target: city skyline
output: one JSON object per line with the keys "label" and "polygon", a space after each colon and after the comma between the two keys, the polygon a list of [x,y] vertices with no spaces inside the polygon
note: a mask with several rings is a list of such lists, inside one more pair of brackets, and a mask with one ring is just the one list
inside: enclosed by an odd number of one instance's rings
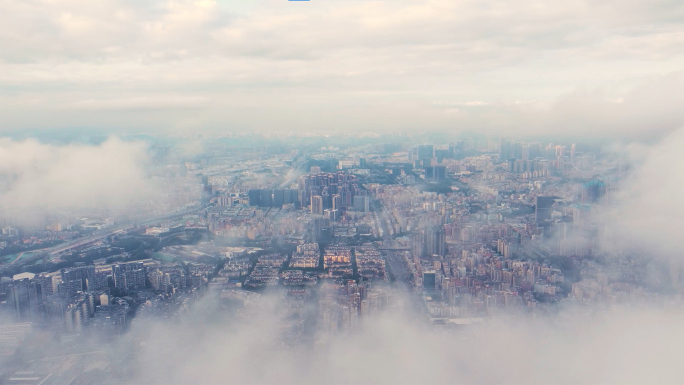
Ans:
{"label": "city skyline", "polygon": [[[376,137],[359,146],[350,142],[324,145],[295,137],[290,144],[263,139],[247,147],[239,139],[206,138],[199,150],[191,154],[163,143],[163,136],[154,144],[111,138],[100,144],[42,144],[35,142],[7,142],[26,152],[27,145],[50,150],[47,157],[27,153],[31,172],[24,171],[26,161],[5,162],[1,251],[0,330],[13,341],[2,346],[10,353],[0,364],[16,377],[31,371],[33,378],[61,383],[69,376],[92,382],[218,383],[230,378],[255,383],[300,383],[341,382],[408,383],[427,378],[434,382],[517,382],[618,383],[646,380],[675,383],[680,337],[683,262],[674,239],[681,219],[679,152],[683,138],[681,129],[654,146],[617,147],[521,140],[514,136],[416,144],[408,136]],[[33,361],[41,332],[78,340],[82,344],[52,343],[39,361]],[[124,372],[83,372],[60,361],[67,351],[82,365],[118,368]],[[100,164],[123,164],[104,184],[95,177]],[[58,192],[64,179],[75,198],[96,195],[105,201],[76,199]],[[57,193],[31,205],[35,189]],[[191,340],[194,344],[181,355],[176,349]],[[622,344],[630,345],[629,353],[614,355]],[[105,202],[111,193],[129,195]],[[498,361],[499,370],[483,369]],[[114,186],[129,183],[131,191]],[[664,349],[672,354],[647,353]],[[80,356],[81,349],[96,349]]]}

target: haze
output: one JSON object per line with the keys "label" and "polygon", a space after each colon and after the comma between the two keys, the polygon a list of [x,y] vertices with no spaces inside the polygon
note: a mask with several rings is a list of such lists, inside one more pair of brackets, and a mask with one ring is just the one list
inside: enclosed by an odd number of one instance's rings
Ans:
{"label": "haze", "polygon": [[131,0],[0,0],[0,384],[604,384],[680,384],[684,375],[684,255],[679,244],[684,221],[684,1],[628,1],[264,0],[135,1]]}
{"label": "haze", "polygon": [[684,122],[681,104],[684,61],[683,6],[679,1],[438,1],[327,1],[293,2],[274,0],[248,2],[225,0],[136,2],[128,1],[30,1],[2,1],[0,63],[0,118],[3,130],[82,127],[132,131],[234,131],[297,132],[301,130],[340,131],[484,130],[502,134],[513,128],[521,133],[587,136],[647,138],[676,128]]}

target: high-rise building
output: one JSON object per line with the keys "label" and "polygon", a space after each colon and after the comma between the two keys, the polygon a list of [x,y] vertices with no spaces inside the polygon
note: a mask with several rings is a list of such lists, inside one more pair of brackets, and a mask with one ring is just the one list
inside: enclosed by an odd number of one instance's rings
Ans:
{"label": "high-rise building", "polygon": [[339,171],[335,173],[323,173],[301,176],[298,181],[298,193],[299,201],[301,206],[306,206],[310,205],[312,196],[317,195],[323,197],[323,208],[333,208],[332,195],[339,194],[341,198],[341,205],[338,209],[351,206],[353,201],[353,197],[358,190],[357,181],[356,177],[343,171]]}
{"label": "high-rise building", "polygon": [[601,179],[597,179],[586,183],[582,184],[581,197],[581,202],[585,204],[594,203],[598,201],[605,196],[606,190],[606,185]]}
{"label": "high-rise building", "polygon": [[94,291],[103,290],[108,287],[108,274],[104,272],[99,272],[94,274],[93,278],[87,278],[86,283],[87,290]]}
{"label": "high-rise building", "polygon": [[325,209],[324,212],[324,216],[327,218],[331,221],[337,221],[339,218],[339,212],[338,210],[330,209]]}
{"label": "high-rise building", "polygon": [[422,257],[425,253],[425,233],[421,230],[411,234],[411,249],[414,256],[418,257]]}
{"label": "high-rise building", "polygon": [[272,197],[272,190],[268,189],[261,189],[260,192],[260,201],[259,206],[262,207],[271,207],[273,202]]}
{"label": "high-rise building", "polygon": [[285,204],[293,203],[294,204],[298,203],[297,194],[297,190],[291,189],[253,189],[248,191],[249,203],[250,206],[268,207],[281,207]]}
{"label": "high-rise building", "polygon": [[51,273],[52,274],[42,273],[33,279],[40,283],[44,301],[48,296],[58,293],[59,283],[61,279],[59,274]]}
{"label": "high-rise building", "polygon": [[254,189],[248,191],[248,195],[249,203],[250,206],[260,206],[260,198],[261,194],[259,189]]}
{"label": "high-rise building", "polygon": [[15,320],[20,321],[35,319],[38,315],[39,308],[43,301],[42,288],[40,282],[27,278],[17,279],[7,286],[5,291],[7,308],[8,307]]}
{"label": "high-rise building", "polygon": [[285,189],[284,192],[284,204],[292,204],[297,205],[298,203],[298,190],[294,189]]}
{"label": "high-rise building", "polygon": [[64,293],[75,294],[80,291],[83,291],[86,287],[86,283],[88,279],[93,280],[95,274],[95,270],[94,266],[84,266],[66,269],[60,270],[62,284],[61,287]]}
{"label": "high-rise building", "polygon": [[333,210],[341,210],[342,208],[342,199],[340,194],[334,194],[332,197],[332,206]]}
{"label": "high-rise building", "polygon": [[273,192],[273,197],[272,206],[275,207],[282,207],[284,203],[285,199],[285,194],[284,189],[274,189]]}
{"label": "high-rise building", "polygon": [[430,271],[424,271],[423,274],[423,288],[425,289],[432,290],[436,289],[436,272],[432,270],[428,270]]}
{"label": "high-rise building", "polygon": [[523,147],[522,143],[518,142],[515,142],[511,144],[511,157],[517,159],[522,159],[523,153]]}
{"label": "high-rise building", "polygon": [[528,144],[528,155],[530,160],[541,156],[541,144],[537,142],[533,143]]}
{"label": "high-rise building", "polygon": [[530,154],[530,149],[529,145],[525,144],[522,147],[522,158],[523,160],[527,160],[531,159]]}
{"label": "high-rise building", "polygon": [[354,209],[359,212],[369,212],[370,210],[370,201],[369,197],[364,195],[365,196],[355,196],[354,199]]}
{"label": "high-rise building", "polygon": [[504,162],[508,161],[511,157],[511,146],[510,141],[505,139],[501,139],[499,143],[499,162]]}
{"label": "high-rise building", "polygon": [[451,156],[458,158],[460,158],[465,150],[465,145],[464,141],[456,141],[458,142],[453,142],[449,143],[449,152]]}
{"label": "high-rise building", "polygon": [[437,255],[442,256],[446,254],[445,232],[442,226],[436,226],[428,231],[426,234],[426,247],[428,255]]}
{"label": "high-rise building", "polygon": [[328,218],[314,218],[313,223],[313,237],[315,241],[325,241],[330,239],[331,235],[330,226],[330,222]]}
{"label": "high-rise building", "polygon": [[555,148],[556,153],[556,157],[558,158],[566,156],[567,147],[565,146],[557,145]]}
{"label": "high-rise building", "polygon": [[432,158],[434,153],[433,146],[434,145],[421,145],[420,147],[419,145],[418,155],[419,159],[428,159]]}
{"label": "high-rise building", "polygon": [[524,160],[532,160],[540,156],[541,154],[541,147],[540,143],[528,143],[522,145],[522,155],[521,159]]}
{"label": "high-rise building", "polygon": [[233,197],[229,196],[222,195],[222,196],[217,197],[217,205],[220,206],[229,206],[227,207],[233,206]]}
{"label": "high-rise building", "polygon": [[445,181],[446,177],[446,167],[439,165],[437,166],[424,167],[425,177],[425,181],[430,182],[441,182]]}
{"label": "high-rise building", "polygon": [[535,202],[535,220],[537,224],[542,224],[547,221],[551,220],[553,208],[552,208],[554,201],[555,201],[553,197],[543,196],[537,196]]}
{"label": "high-rise building", "polygon": [[145,288],[145,268],[142,262],[130,262],[128,263],[118,264],[112,266],[112,276],[114,281],[114,285],[117,289],[124,290],[135,290]]}
{"label": "high-rise building", "polygon": [[323,215],[323,197],[319,195],[315,195],[311,197],[311,213],[317,215]]}
{"label": "high-rise building", "polygon": [[429,159],[433,158],[434,153],[434,149],[433,145],[420,145],[415,147],[410,150],[408,156],[410,161]]}

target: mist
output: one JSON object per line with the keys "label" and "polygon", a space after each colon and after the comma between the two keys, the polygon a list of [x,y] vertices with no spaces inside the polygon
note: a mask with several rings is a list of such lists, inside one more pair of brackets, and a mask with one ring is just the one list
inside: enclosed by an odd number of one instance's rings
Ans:
{"label": "mist", "polygon": [[[194,383],[212,384],[223,383],[271,384],[276,383],[387,384],[446,383],[469,384],[479,383],[638,384],[648,383],[675,384],[681,379],[684,350],[684,314],[680,306],[660,307],[649,305],[618,307],[606,312],[575,306],[565,307],[557,315],[534,317],[520,314],[454,330],[432,328],[415,314],[400,306],[363,320],[358,328],[334,334],[317,344],[321,331],[314,328],[304,331],[312,336],[310,341],[292,346],[283,343],[286,331],[276,295],[266,295],[252,302],[244,311],[242,322],[228,321],[217,309],[217,298],[208,296],[179,321],[141,321],[134,325],[128,337],[128,347],[137,353],[137,368],[129,383],[181,384]],[[412,301],[407,295],[395,293],[404,302]]]}
{"label": "mist", "polygon": [[4,138],[0,139],[0,210],[6,214],[27,213],[41,216],[54,214],[66,211],[86,211],[90,209],[103,209],[115,216],[131,212],[136,207],[157,196],[160,190],[149,178],[146,168],[150,164],[144,143],[137,142],[126,142],[114,136],[98,145],[77,144],[55,145],[41,143],[35,140],[15,141]]}
{"label": "mist", "polygon": [[649,146],[629,146],[623,149],[633,166],[633,171],[617,184],[617,189],[611,198],[604,222],[606,238],[610,243],[610,247],[619,250],[636,250],[649,256],[664,258],[673,258],[684,264],[680,246],[677,241],[684,222],[684,199],[681,193],[684,189],[684,165],[681,160],[681,149],[684,145],[684,128],[680,128],[667,136],[659,143]]}
{"label": "mist", "polygon": [[169,384],[684,384],[684,255],[680,242],[684,221],[684,1],[402,0],[385,1],[189,0],[137,1],[25,0],[0,3],[0,382]]}

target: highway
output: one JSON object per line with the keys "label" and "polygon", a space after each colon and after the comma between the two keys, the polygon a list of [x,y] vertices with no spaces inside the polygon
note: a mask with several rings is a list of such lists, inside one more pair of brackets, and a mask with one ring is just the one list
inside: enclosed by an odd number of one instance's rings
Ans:
{"label": "highway", "polygon": [[[12,268],[32,264],[42,258],[46,262],[51,262],[58,256],[87,245],[95,243],[104,239],[109,236],[124,232],[128,229],[133,227],[132,223],[120,225],[110,229],[97,230],[88,236],[75,239],[49,248],[32,250],[33,256],[24,259],[16,258],[13,262],[0,266],[0,272]],[[198,206],[178,212],[168,213],[141,223],[142,225],[146,225],[165,220],[173,219],[197,212],[203,208]]]}

